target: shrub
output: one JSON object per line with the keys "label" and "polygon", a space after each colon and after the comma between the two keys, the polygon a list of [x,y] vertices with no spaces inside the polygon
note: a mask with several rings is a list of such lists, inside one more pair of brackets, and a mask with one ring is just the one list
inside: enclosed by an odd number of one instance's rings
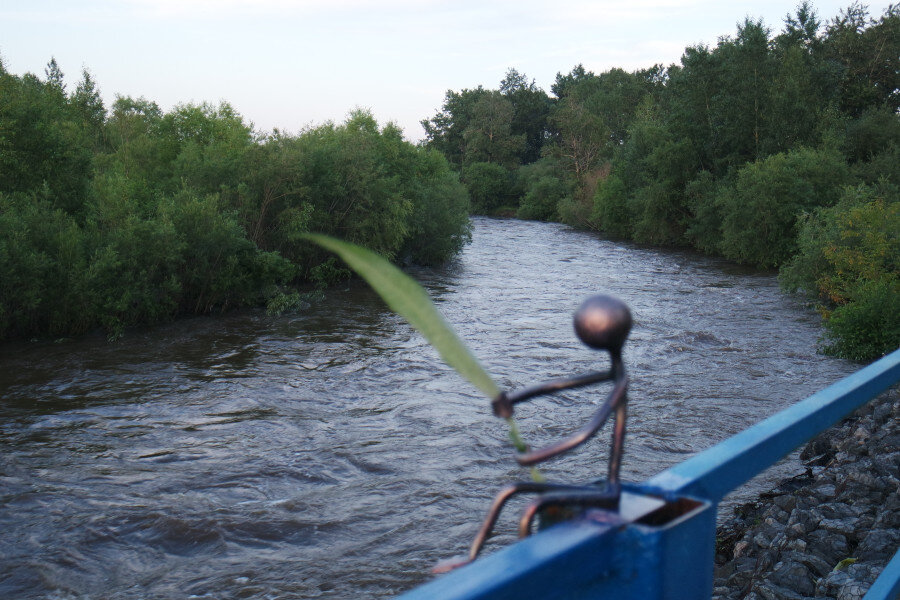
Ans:
{"label": "shrub", "polygon": [[900,279],[863,282],[853,290],[853,301],[835,308],[825,321],[826,337],[825,353],[853,360],[869,360],[878,358],[900,347]]}
{"label": "shrub", "polygon": [[633,232],[632,225],[632,218],[629,207],[627,190],[623,181],[618,175],[612,174],[600,183],[595,194],[593,211],[591,217],[592,221],[598,229],[611,235],[626,238],[631,236]]}
{"label": "shrub", "polygon": [[830,206],[835,203],[849,178],[848,168],[839,154],[823,150],[800,149],[786,153],[781,153],[746,165],[738,171],[734,188],[721,196],[724,216],[720,249],[726,257],[765,268],[780,266],[794,254],[797,248],[798,217],[805,211],[809,211],[821,206]]}
{"label": "shrub", "polygon": [[798,255],[783,268],[780,276],[783,286],[792,290],[800,288],[819,300],[829,340],[824,349],[829,353],[858,360],[875,358],[900,345],[900,310],[897,303],[900,296],[900,199],[894,186],[877,187],[847,188],[839,203],[835,207],[821,209],[801,219]]}
{"label": "shrub", "polygon": [[471,202],[472,212],[476,214],[491,214],[497,209],[505,205],[509,198],[511,190],[511,178],[509,172],[502,165],[486,162],[476,162],[464,167],[461,178],[467,189]]}
{"label": "shrub", "polygon": [[416,175],[405,186],[404,195],[410,198],[413,204],[413,209],[409,219],[408,236],[399,254],[403,260],[420,264],[432,265],[446,261],[458,253],[471,238],[471,229],[469,215],[469,200],[464,187],[443,156],[434,150],[417,149],[415,155]]}
{"label": "shrub", "polygon": [[516,216],[522,219],[548,221],[559,220],[558,206],[560,201],[571,195],[572,191],[565,181],[552,176],[543,176],[531,184],[521,201]]}

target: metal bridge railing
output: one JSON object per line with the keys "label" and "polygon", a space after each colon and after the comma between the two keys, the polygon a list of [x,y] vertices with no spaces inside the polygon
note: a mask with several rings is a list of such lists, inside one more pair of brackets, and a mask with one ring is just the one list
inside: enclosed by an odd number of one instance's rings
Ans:
{"label": "metal bridge railing", "polygon": [[[710,598],[712,590],[717,505],[725,495],[900,380],[900,349],[800,402],[638,485],[623,484],[620,503],[616,511],[587,510],[578,517],[548,528],[517,543],[449,573],[399,597],[403,600],[552,599],[692,600]],[[896,553],[863,600],[888,600],[900,597],[900,552]]]}

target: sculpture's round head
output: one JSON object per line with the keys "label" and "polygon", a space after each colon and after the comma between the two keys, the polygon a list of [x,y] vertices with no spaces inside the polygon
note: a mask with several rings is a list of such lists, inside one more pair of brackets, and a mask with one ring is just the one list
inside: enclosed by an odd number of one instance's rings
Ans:
{"label": "sculpture's round head", "polygon": [[603,295],[599,295],[588,298],[574,314],[574,326],[576,333],[583,343],[592,348],[609,350],[613,354],[620,354],[623,346],[632,326],[632,318],[628,306],[620,300],[611,296]]}

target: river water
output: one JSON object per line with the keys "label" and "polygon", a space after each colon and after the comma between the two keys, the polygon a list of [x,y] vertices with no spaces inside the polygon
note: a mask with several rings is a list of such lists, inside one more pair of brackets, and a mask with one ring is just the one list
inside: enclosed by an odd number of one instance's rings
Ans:
{"label": "river water", "polygon": [[[194,598],[386,598],[426,580],[432,564],[465,551],[493,494],[505,484],[528,475],[512,461],[504,423],[491,416],[488,401],[437,359],[431,348],[365,286],[351,285],[299,314],[271,317],[257,311],[181,321],[144,331],[132,331],[115,344],[95,336],[67,342],[5,345],[0,357],[0,597],[71,599]],[[504,388],[606,367],[603,354],[583,347],[572,332],[571,315],[583,299],[595,293],[612,293],[630,304],[636,322],[624,354],[631,377],[629,428],[623,468],[624,480],[641,481],[854,371],[855,365],[814,354],[820,330],[816,316],[779,290],[775,278],[713,258],[611,242],[555,224],[476,218],[473,241],[458,259],[440,270],[414,270],[444,314]],[[537,447],[579,428],[609,388],[537,400],[516,410],[524,438]],[[551,481],[586,481],[604,475],[609,429],[595,440],[542,469]],[[511,530],[511,515],[500,526]]]}

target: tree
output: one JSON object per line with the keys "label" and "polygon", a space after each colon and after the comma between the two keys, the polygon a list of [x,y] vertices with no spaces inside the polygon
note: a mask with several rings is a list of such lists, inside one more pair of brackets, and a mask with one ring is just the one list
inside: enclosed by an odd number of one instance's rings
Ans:
{"label": "tree", "polygon": [[101,141],[102,132],[107,113],[96,84],[87,69],[83,69],[81,79],[70,99],[71,105],[81,119],[83,124],[89,135],[95,142],[95,147],[99,148]]}
{"label": "tree", "polygon": [[576,93],[571,93],[560,100],[553,111],[551,121],[558,133],[558,139],[553,151],[560,159],[565,168],[573,173],[577,180],[581,180],[591,171],[600,166],[610,155],[609,146],[610,130],[602,117],[590,109],[585,98]]}
{"label": "tree", "polygon": [[91,153],[80,124],[75,121],[62,90],[57,86],[42,82],[31,73],[20,77],[8,73],[0,75],[0,171],[0,192],[32,192],[41,194],[55,205],[71,214],[79,213],[82,208],[91,171]]}
{"label": "tree", "polygon": [[525,145],[525,135],[514,135],[511,130],[513,115],[513,104],[497,91],[492,91],[482,96],[473,106],[467,126],[463,132],[463,138],[465,145],[463,164],[470,164],[478,162],[488,162],[509,167],[516,165],[520,154]]}
{"label": "tree", "polygon": [[510,131],[513,136],[524,136],[524,145],[518,161],[522,164],[531,164],[539,159],[547,134],[547,121],[551,105],[550,99],[545,92],[536,86],[534,80],[529,81],[525,75],[511,68],[501,82],[499,91],[512,105],[513,113],[510,125]]}
{"label": "tree", "polygon": [[866,108],[873,106],[885,106],[896,112],[900,109],[900,5],[889,5],[879,20],[869,20],[867,7],[856,1],[827,25],[824,43],[826,56],[840,71],[840,109],[853,117],[859,116]]}
{"label": "tree", "polygon": [[441,110],[431,119],[420,121],[426,133],[426,145],[442,153],[457,170],[461,169],[465,161],[466,145],[464,134],[469,125],[472,115],[474,105],[489,92],[480,86],[474,90],[464,89],[459,92],[447,90]]}
{"label": "tree", "polygon": [[820,45],[821,41],[818,34],[821,26],[821,22],[816,12],[808,0],[803,0],[797,7],[795,15],[787,14],[784,19],[785,27],[784,32],[777,42],[789,45],[798,45],[810,49],[814,49]]}
{"label": "tree", "polygon": [[55,57],[51,57],[51,59],[46,66],[45,71],[46,83],[53,88],[64,94],[65,90],[64,75],[56,62]]}
{"label": "tree", "polygon": [[588,78],[594,77],[593,73],[584,69],[583,65],[579,63],[567,74],[557,73],[554,83],[551,87],[551,91],[556,98],[560,100],[566,97],[569,93],[573,86]]}
{"label": "tree", "polygon": [[797,249],[798,220],[803,212],[822,206],[832,206],[837,200],[843,185],[849,182],[849,171],[842,157],[834,151],[800,149],[787,153],[779,154],[748,164],[738,171],[733,192],[727,196],[723,203],[724,214],[721,250],[726,257],[765,268],[778,267],[790,259]]}
{"label": "tree", "polygon": [[818,301],[820,310],[826,317],[825,324],[829,339],[825,349],[827,353],[858,360],[867,360],[879,357],[900,345],[900,263],[896,260],[900,253],[900,199],[894,186],[846,188],[837,205],[808,213],[801,219],[797,254],[781,271],[779,277],[783,286],[791,291],[801,288]]}

